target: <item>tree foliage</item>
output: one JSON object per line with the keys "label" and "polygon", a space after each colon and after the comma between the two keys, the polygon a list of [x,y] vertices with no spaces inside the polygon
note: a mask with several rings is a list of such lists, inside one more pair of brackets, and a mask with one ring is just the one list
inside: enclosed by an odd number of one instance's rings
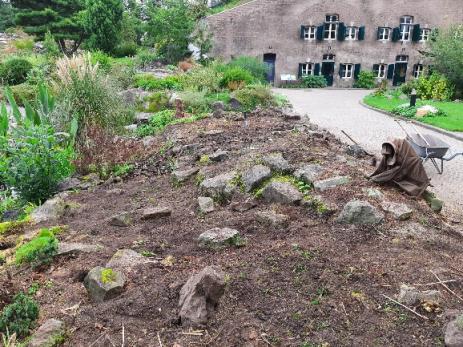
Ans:
{"label": "tree foliage", "polygon": [[7,28],[14,26],[14,10],[10,3],[6,1],[0,0],[0,32],[4,32]]}

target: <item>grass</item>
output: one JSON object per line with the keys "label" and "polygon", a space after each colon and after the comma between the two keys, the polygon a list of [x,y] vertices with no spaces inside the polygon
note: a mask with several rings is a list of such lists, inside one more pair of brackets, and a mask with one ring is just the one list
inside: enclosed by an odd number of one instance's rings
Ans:
{"label": "grass", "polygon": [[[436,107],[446,113],[448,116],[434,116],[419,118],[415,120],[428,124],[450,131],[463,132],[463,103],[422,100],[418,100],[417,105],[431,105]],[[390,99],[384,96],[367,95],[364,99],[365,104],[383,110],[390,112],[396,107],[409,102],[408,100],[404,100],[394,97]]]}
{"label": "grass", "polygon": [[36,265],[47,264],[51,261],[53,257],[56,253],[58,248],[58,242],[53,233],[48,229],[42,229],[37,237],[19,247],[16,251],[15,256],[15,260],[18,265],[25,263],[31,263]]}
{"label": "grass", "polygon": [[249,2],[249,0],[231,0],[226,3],[222,5],[214,7],[209,10],[209,14],[211,15],[223,12],[224,11],[231,9],[247,2]]}

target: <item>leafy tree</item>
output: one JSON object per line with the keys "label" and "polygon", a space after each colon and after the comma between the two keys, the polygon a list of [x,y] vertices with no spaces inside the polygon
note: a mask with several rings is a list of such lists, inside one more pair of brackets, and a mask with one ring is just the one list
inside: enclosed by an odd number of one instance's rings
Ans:
{"label": "leafy tree", "polygon": [[167,0],[161,5],[151,4],[148,9],[147,32],[155,45],[160,55],[169,63],[175,63],[179,61],[189,54],[188,46],[190,34],[193,32],[195,24],[194,18],[190,11],[187,0]]}
{"label": "leafy tree", "polygon": [[123,17],[124,7],[122,0],[87,0],[87,10],[85,16],[85,29],[89,36],[88,42],[88,46],[94,49],[98,49],[108,53],[112,52],[116,46],[120,36]]}
{"label": "leafy tree", "polygon": [[14,26],[14,10],[9,1],[4,0],[0,0],[0,32],[4,32],[7,28]]}
{"label": "leafy tree", "polygon": [[430,43],[430,50],[429,54],[433,59],[433,70],[441,73],[456,86],[457,91],[460,95],[463,95],[463,26],[462,25],[452,27],[447,30],[442,30],[435,34]]}

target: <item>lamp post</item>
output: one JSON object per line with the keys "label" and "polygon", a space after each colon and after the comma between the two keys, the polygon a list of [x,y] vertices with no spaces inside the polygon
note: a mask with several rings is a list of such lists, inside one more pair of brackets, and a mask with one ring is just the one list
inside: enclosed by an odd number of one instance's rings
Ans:
{"label": "lamp post", "polygon": [[415,89],[413,89],[410,96],[410,107],[415,107],[416,105],[417,97],[417,93]]}

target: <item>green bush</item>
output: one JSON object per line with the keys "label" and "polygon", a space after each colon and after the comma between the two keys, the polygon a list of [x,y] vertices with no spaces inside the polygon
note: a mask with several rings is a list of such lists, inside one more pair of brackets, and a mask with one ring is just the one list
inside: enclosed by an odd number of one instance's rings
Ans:
{"label": "green bush", "polygon": [[53,59],[58,57],[61,55],[61,51],[54,37],[49,30],[45,35],[44,39],[43,46],[45,50],[45,53],[48,59]]}
{"label": "green bush", "polygon": [[195,67],[180,76],[182,84],[185,90],[196,91],[204,91],[212,93],[221,91],[220,82],[223,76],[221,72],[217,68],[217,64],[213,63],[205,67],[201,66]]}
{"label": "green bush", "polygon": [[189,113],[205,113],[210,111],[210,103],[206,97],[206,91],[186,91],[179,94],[180,98],[184,104],[185,110]]}
{"label": "green bush", "polygon": [[254,110],[258,106],[268,107],[276,105],[275,99],[269,86],[257,84],[255,85],[250,85],[242,89],[235,91],[234,96],[242,105],[243,111],[250,111]]}
{"label": "green bush", "polygon": [[435,73],[430,76],[423,76],[419,78],[416,82],[416,89],[418,97],[424,100],[433,100],[446,101],[451,99],[455,92],[454,88],[451,84],[447,78],[439,74]]}
{"label": "green bush", "polygon": [[316,75],[310,75],[306,76],[301,77],[301,83],[302,87],[309,88],[323,88],[327,87],[327,82],[325,77],[324,76]]}
{"label": "green bush", "polygon": [[266,76],[268,69],[267,65],[262,61],[257,58],[253,57],[246,56],[242,56],[234,59],[227,65],[233,68],[233,67],[237,67],[247,71],[253,76],[255,80],[262,82],[266,82]]}
{"label": "green bush", "polygon": [[233,67],[226,70],[223,75],[222,79],[220,81],[220,87],[227,88],[231,90],[236,90],[242,88],[247,85],[252,84],[254,80],[253,76],[246,70],[242,68],[238,67]]}
{"label": "green bush", "polygon": [[112,64],[111,57],[105,53],[97,50],[91,53],[91,61],[93,65],[99,64],[98,65],[101,70],[102,70],[107,73],[111,70]]}
{"label": "green bush", "polygon": [[355,88],[357,88],[372,89],[376,87],[376,77],[372,72],[366,71],[361,71],[359,74],[358,78],[355,82],[353,86]]}
{"label": "green bush", "polygon": [[174,121],[175,117],[174,118],[175,112],[172,110],[165,110],[155,114],[150,118],[149,123],[138,128],[137,129],[137,135],[140,137],[150,136],[163,131],[165,127]]}
{"label": "green bush", "polygon": [[163,110],[167,108],[169,103],[169,98],[165,92],[163,91],[158,91],[145,98],[144,101],[148,103],[148,108],[143,111],[146,111],[152,113],[158,112]]}
{"label": "green bush", "polygon": [[158,61],[159,59],[156,53],[148,50],[142,50],[137,54],[136,59],[136,63],[138,67],[143,68],[147,67]]}
{"label": "green bush", "polygon": [[15,261],[17,265],[26,264],[33,264],[33,266],[36,266],[44,264],[49,264],[53,258],[56,254],[58,249],[58,241],[52,232],[48,229],[42,229],[38,235],[30,241],[24,244],[17,249],[15,255]]}
{"label": "green bush", "polygon": [[178,76],[170,76],[163,78],[157,78],[151,75],[139,75],[135,77],[136,83],[135,81],[136,86],[142,88],[146,90],[166,90],[164,89],[173,90],[182,90],[182,85]]}
{"label": "green bush", "polygon": [[126,89],[130,87],[134,84],[135,70],[134,66],[123,63],[116,62],[112,64],[112,67],[110,73],[111,76],[121,88]]}
{"label": "green bush", "polygon": [[33,39],[29,38],[25,38],[21,39],[18,39],[14,41],[13,42],[14,47],[18,49],[19,50],[32,51],[34,47],[34,43]]}
{"label": "green bush", "polygon": [[34,66],[28,61],[24,59],[20,58],[13,58],[9,60],[0,65],[0,79],[3,84],[12,85],[16,85],[25,82],[29,72]]}
{"label": "green bush", "polygon": [[14,298],[12,303],[4,307],[4,308],[0,316],[0,332],[11,335],[15,334],[20,338],[27,336],[29,334],[30,330],[34,328],[39,315],[39,307],[36,301],[24,293],[19,293]]}
{"label": "green bush", "polygon": [[417,110],[417,107],[406,105],[408,104],[403,104],[405,105],[401,105],[395,108],[391,111],[392,113],[403,117],[410,118],[414,118],[416,114]]}
{"label": "green bush", "polygon": [[[24,106],[24,101],[28,102],[32,102],[36,99],[37,95],[37,86],[26,83],[21,84],[15,85],[10,87],[10,89],[16,102],[19,106]],[[2,91],[2,95],[0,99],[5,100],[4,91]]]}
{"label": "green bush", "polygon": [[120,58],[125,57],[133,57],[137,55],[138,47],[136,43],[128,42],[119,45],[114,48],[113,52],[113,56]]}

